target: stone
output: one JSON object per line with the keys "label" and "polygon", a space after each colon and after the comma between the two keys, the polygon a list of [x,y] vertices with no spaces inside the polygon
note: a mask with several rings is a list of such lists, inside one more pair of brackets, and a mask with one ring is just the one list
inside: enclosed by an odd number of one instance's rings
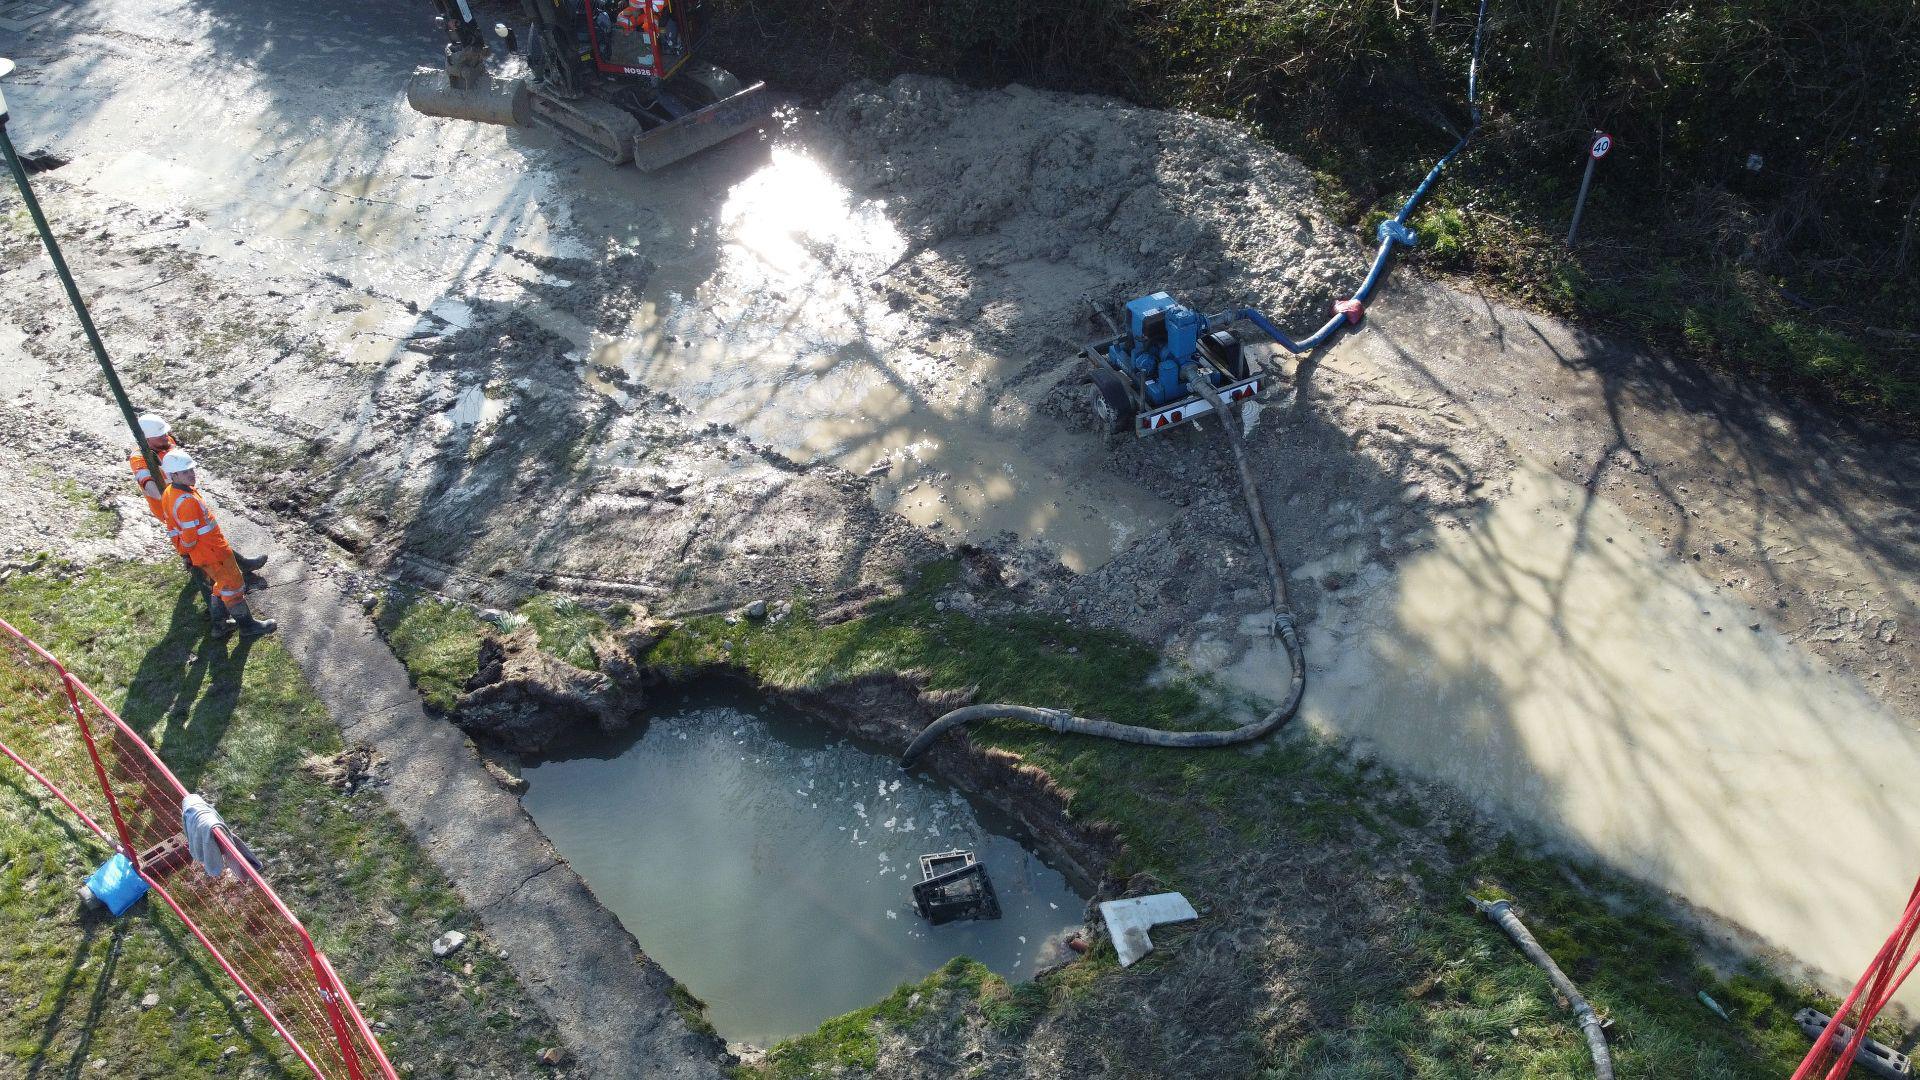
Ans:
{"label": "stone", "polygon": [[160,1002],[160,996],[154,992],[150,992],[141,999],[140,1005],[144,1009],[150,1009],[156,1007]]}
{"label": "stone", "polygon": [[547,1047],[540,1050],[537,1056],[538,1064],[549,1067],[556,1067],[565,1063],[567,1059],[567,1053],[560,1047]]}
{"label": "stone", "polygon": [[768,612],[768,603],[763,599],[756,599],[746,606],[745,614],[748,619],[757,620],[764,619]]}
{"label": "stone", "polygon": [[490,759],[484,759],[483,764],[490,777],[504,789],[515,794],[523,793],[528,788],[528,782],[522,777],[514,774],[501,764]]}
{"label": "stone", "polygon": [[431,946],[432,953],[436,957],[443,958],[453,953],[462,947],[466,940],[466,935],[456,930],[450,930],[435,939]]}

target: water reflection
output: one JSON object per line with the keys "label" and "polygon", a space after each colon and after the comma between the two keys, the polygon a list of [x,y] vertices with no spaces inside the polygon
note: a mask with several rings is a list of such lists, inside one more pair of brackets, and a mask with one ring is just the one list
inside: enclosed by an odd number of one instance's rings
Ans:
{"label": "water reflection", "polygon": [[[826,1018],[869,1004],[957,955],[970,955],[1013,980],[1059,958],[1063,935],[1081,921],[1084,902],[1063,877],[1018,843],[1015,823],[976,806],[944,783],[901,771],[894,762],[741,693],[713,692],[693,695],[624,737],[569,747],[527,769],[526,807],[556,846],[653,958],[710,1005],[710,1019],[727,1039],[762,1044],[810,1030]],[[989,869],[1004,912],[1002,920],[928,926],[913,913],[910,891],[920,853],[972,848]]]}

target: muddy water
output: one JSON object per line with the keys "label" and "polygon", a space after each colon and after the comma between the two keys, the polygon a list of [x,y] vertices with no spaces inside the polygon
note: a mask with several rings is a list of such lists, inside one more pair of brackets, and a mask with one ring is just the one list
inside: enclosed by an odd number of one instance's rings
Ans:
{"label": "muddy water", "polygon": [[[1832,973],[1850,978],[1875,950],[1911,885],[1920,806],[1909,794],[1920,769],[1920,734],[1858,684],[1779,635],[1734,591],[1716,589],[1619,510],[1540,466],[1523,463],[1507,496],[1474,528],[1442,531],[1433,548],[1401,564],[1397,580],[1352,553],[1295,571],[1300,578],[1333,568],[1356,573],[1358,582],[1312,629],[1307,655],[1314,668],[1302,714],[1317,726],[1368,745],[1389,762],[1448,782],[1486,807],[1673,891]],[[1255,649],[1224,671],[1233,682],[1274,695],[1283,663]]]}
{"label": "muddy water", "polygon": [[[556,846],[653,958],[710,1005],[710,1020],[727,1040],[761,1045],[815,1028],[822,1020],[876,1001],[902,982],[917,979],[956,955],[969,955],[1016,981],[1061,955],[1063,934],[1080,923],[1085,902],[1063,877],[1016,841],[1014,822],[974,806],[947,785],[900,770],[892,759],[844,741],[815,725],[739,693],[704,691],[649,719],[637,734],[570,747],[526,769],[525,806]],[[1002,920],[928,926],[912,910],[910,890],[920,853],[971,848],[988,867],[1004,913]]]}

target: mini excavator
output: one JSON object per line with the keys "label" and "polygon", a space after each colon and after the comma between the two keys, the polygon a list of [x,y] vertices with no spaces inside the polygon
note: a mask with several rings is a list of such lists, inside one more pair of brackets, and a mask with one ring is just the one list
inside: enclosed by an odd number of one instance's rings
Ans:
{"label": "mini excavator", "polygon": [[[448,39],[445,69],[421,68],[408,85],[408,103],[422,114],[513,126],[544,127],[615,165],[631,162],[644,171],[656,170],[761,125],[771,112],[762,82],[743,87],[732,73],[696,58],[708,31],[704,0],[519,0],[529,24],[523,36],[529,77],[509,79],[493,76],[487,68],[492,48],[468,0],[431,0]],[[499,22],[493,30],[509,52],[521,51],[522,32]]]}

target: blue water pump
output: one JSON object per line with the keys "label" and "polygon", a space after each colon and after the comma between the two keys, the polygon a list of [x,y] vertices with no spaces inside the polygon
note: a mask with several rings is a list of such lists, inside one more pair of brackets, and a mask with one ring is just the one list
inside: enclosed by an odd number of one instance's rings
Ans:
{"label": "blue water pump", "polygon": [[1174,300],[1162,290],[1126,303],[1127,326],[1124,331],[1096,307],[1113,335],[1082,347],[1079,355],[1090,362],[1094,409],[1114,433],[1130,430],[1142,437],[1184,424],[1213,411],[1215,399],[1225,405],[1257,396],[1262,388],[1231,328],[1242,323],[1289,353],[1304,355],[1330,342],[1342,329],[1357,325],[1396,248],[1416,246],[1418,238],[1408,224],[1413,212],[1446,167],[1478,133],[1481,117],[1475,89],[1487,3],[1481,0],[1466,91],[1472,124],[1434,165],[1395,216],[1381,222],[1376,231],[1377,247],[1368,273],[1352,297],[1334,302],[1327,320],[1313,333],[1296,341],[1259,310],[1246,306],[1206,316]]}
{"label": "blue water pump", "polygon": [[1086,346],[1082,353],[1092,362],[1092,375],[1097,391],[1094,405],[1114,431],[1131,430],[1143,435],[1184,424],[1212,410],[1194,390],[1195,380],[1204,379],[1225,401],[1237,401],[1257,394],[1261,381],[1249,371],[1241,342],[1229,328],[1233,315],[1210,319],[1162,291],[1134,299],[1125,305],[1126,327],[1124,331],[1108,320],[1113,336]]}
{"label": "blue water pump", "polygon": [[1167,292],[1157,292],[1126,303],[1129,334],[1108,347],[1109,360],[1115,368],[1132,373],[1143,391],[1148,404],[1158,406],[1190,395],[1181,369],[1192,362],[1205,321],[1199,313],[1175,301]]}

